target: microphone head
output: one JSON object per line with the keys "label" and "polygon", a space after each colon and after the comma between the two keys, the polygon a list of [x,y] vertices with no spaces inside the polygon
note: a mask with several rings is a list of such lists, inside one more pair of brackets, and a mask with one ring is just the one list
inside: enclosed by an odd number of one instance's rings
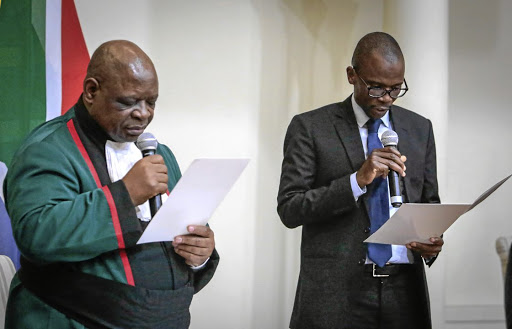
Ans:
{"label": "microphone head", "polygon": [[381,137],[381,141],[384,147],[391,146],[392,146],[396,147],[398,143],[398,136],[396,132],[392,130],[388,130],[384,131]]}
{"label": "microphone head", "polygon": [[152,150],[156,150],[157,146],[158,146],[158,142],[154,135],[151,133],[147,132],[140,134],[136,142],[136,146],[142,151]]}

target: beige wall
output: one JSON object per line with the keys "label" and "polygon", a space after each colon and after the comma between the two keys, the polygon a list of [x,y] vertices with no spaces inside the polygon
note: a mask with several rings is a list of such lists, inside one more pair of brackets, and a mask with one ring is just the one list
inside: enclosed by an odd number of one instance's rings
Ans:
{"label": "beige wall", "polygon": [[[448,154],[447,165],[448,170],[445,202],[471,202],[490,186],[512,172],[512,153],[507,145],[512,136],[509,123],[512,118],[510,107],[509,87],[512,70],[509,64],[512,53],[512,42],[510,35],[512,24],[509,18],[512,8],[512,3],[506,0],[480,1],[451,0],[450,5],[450,18],[449,115],[448,120],[450,128],[447,141]],[[469,318],[474,315],[463,310],[474,309],[484,311],[480,315],[486,318],[498,318],[497,310],[502,310],[503,298],[503,284],[499,267],[499,260],[495,251],[495,240],[498,236],[512,234],[511,206],[512,184],[508,181],[503,187],[473,211],[463,216],[456,226],[446,234],[447,247],[446,259],[446,308],[453,313],[459,312]]]}
{"label": "beige wall", "polygon": [[[506,62],[510,44],[506,36],[511,27],[505,18],[508,7],[505,0],[487,1],[483,6],[472,0],[468,10],[465,0],[451,1],[449,19],[449,71],[442,65],[430,66],[428,59],[443,62],[436,51],[418,51],[418,49],[436,50],[435,44],[430,47],[421,36],[426,24],[439,24],[441,1],[432,1],[435,7],[421,7],[424,2],[416,1],[411,10],[398,10],[405,2],[385,0],[146,0],[75,0],[89,51],[93,50],[103,41],[122,38],[137,42],[153,59],[160,77],[160,93],[155,120],[148,129],[174,151],[183,171],[195,157],[251,157],[251,163],[211,220],[222,260],[214,280],[193,300],[191,328],[287,328],[297,280],[300,230],[287,230],[280,222],[275,210],[285,129],[293,115],[346,98],[352,89],[346,81],[345,70],[356,42],[364,33],[385,28],[396,33],[404,49],[408,67],[406,74],[408,82],[412,81],[410,97],[402,103],[432,118],[436,127],[437,144],[444,150],[439,162],[445,173],[441,182],[443,202],[470,202],[482,191],[510,170],[510,158],[505,147],[495,148],[496,140],[511,136],[503,121],[512,111],[505,111],[508,80]],[[500,195],[475,209],[475,217],[464,218],[447,232],[445,249],[438,267],[442,272],[428,278],[436,305],[434,316],[441,329],[444,325],[444,307],[500,305],[502,297],[498,260],[493,248],[493,240],[501,231],[512,232],[507,216],[505,192],[508,187],[504,186]],[[485,130],[475,141],[468,142],[463,138],[474,129]],[[402,21],[398,30],[395,23],[405,15],[418,18]],[[448,111],[437,112],[444,102],[450,104]],[[483,17],[478,29],[465,27],[471,22],[472,26]],[[435,78],[439,78],[440,86],[434,84]],[[442,134],[444,124],[450,129]]]}

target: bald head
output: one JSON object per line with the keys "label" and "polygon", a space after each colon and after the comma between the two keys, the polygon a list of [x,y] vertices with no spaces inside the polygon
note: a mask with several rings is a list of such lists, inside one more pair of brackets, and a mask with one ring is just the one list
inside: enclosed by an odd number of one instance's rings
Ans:
{"label": "bald head", "polygon": [[136,74],[145,70],[149,70],[155,72],[154,66],[151,60],[146,53],[135,44],[126,40],[115,40],[106,42],[99,46],[93,54],[87,69],[87,74],[86,79],[92,77],[102,81],[114,77],[121,72],[128,70]]}
{"label": "bald head", "polygon": [[357,69],[364,67],[368,59],[373,56],[378,56],[386,60],[390,64],[395,64],[401,61],[403,62],[404,58],[400,47],[395,39],[389,34],[382,32],[374,32],[366,35],[359,41],[354,51],[352,59],[352,66]]}
{"label": "bald head", "polygon": [[153,63],[146,53],[133,43],[125,40],[114,40],[102,44],[92,55],[84,82],[83,102],[90,115],[113,140],[120,142],[135,141],[152,120],[156,101],[158,97],[158,78]]}

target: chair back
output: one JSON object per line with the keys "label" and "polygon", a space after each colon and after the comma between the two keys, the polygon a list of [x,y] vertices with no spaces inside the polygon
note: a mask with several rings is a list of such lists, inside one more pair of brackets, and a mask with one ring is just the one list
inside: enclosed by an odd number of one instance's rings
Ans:
{"label": "chair back", "polygon": [[8,296],[9,294],[9,289],[11,281],[16,271],[13,263],[9,257],[4,255],[0,255],[0,329],[4,329],[5,317]]}

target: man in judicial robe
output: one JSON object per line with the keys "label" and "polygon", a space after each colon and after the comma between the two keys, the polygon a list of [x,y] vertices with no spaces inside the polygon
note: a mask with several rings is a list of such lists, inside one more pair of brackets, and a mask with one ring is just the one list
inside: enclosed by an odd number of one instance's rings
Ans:
{"label": "man in judicial robe", "polygon": [[41,125],[32,131],[15,154],[4,188],[7,209],[11,218],[14,236],[22,254],[22,267],[12,281],[6,314],[6,328],[188,328],[190,321],[189,308],[193,295],[205,286],[214,274],[219,258],[215,249],[214,234],[208,226],[188,226],[190,234],[176,237],[173,242],[136,244],[151,218],[148,200],[160,193],[164,200],[180,178],[180,171],[174,155],[167,146],[159,144],[155,155],[143,157],[134,142],[152,120],[158,95],[158,79],[152,61],[140,48],[131,42],[118,40],[105,43],[93,53],[83,85],[83,93],[75,106],[63,115]]}

